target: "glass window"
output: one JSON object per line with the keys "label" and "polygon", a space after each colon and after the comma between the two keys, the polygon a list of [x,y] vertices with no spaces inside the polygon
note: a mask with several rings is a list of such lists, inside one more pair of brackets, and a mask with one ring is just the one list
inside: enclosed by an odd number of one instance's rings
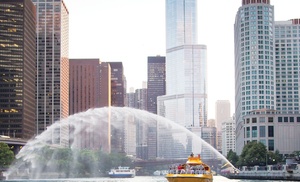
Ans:
{"label": "glass window", "polygon": [[272,126],[268,126],[268,137],[274,137],[274,127]]}
{"label": "glass window", "polygon": [[256,138],[257,136],[257,126],[252,126],[252,138]]}
{"label": "glass window", "polygon": [[278,117],[278,122],[282,122],[282,117]]}
{"label": "glass window", "polygon": [[268,150],[270,151],[274,151],[274,140],[268,140]]}
{"label": "glass window", "polygon": [[268,117],[268,122],[272,122],[271,123],[273,122],[273,117]]}
{"label": "glass window", "polygon": [[290,122],[294,122],[294,117],[290,117]]}
{"label": "glass window", "polygon": [[265,122],[265,117],[260,117],[259,120],[260,123]]}
{"label": "glass window", "polygon": [[247,133],[246,137],[247,136],[246,138],[250,138],[250,127],[247,127],[246,130],[246,135]]}
{"label": "glass window", "polygon": [[260,126],[259,129],[259,136],[262,137],[266,137],[265,126]]}

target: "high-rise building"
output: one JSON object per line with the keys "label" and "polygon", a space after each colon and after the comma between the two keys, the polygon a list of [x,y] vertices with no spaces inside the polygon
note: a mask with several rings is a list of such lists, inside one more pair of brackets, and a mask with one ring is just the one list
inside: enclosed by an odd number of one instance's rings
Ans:
{"label": "high-rise building", "polygon": [[230,117],[230,104],[229,100],[217,100],[215,104],[215,115],[217,131],[221,131],[222,122],[229,119]]}
{"label": "high-rise building", "polygon": [[223,122],[222,123],[222,154],[225,156],[227,156],[228,153],[231,149],[234,153],[236,148],[235,143],[235,125],[236,127],[234,117],[230,118],[229,118]]}
{"label": "high-rise building", "polygon": [[166,94],[166,87],[165,68],[165,57],[158,56],[154,57],[150,56],[152,57],[148,57],[148,70],[147,87],[148,91],[147,96],[147,111],[148,111],[152,113],[157,114],[157,96],[161,96]]}
{"label": "high-rise building", "polygon": [[[158,115],[163,116],[180,125],[186,127],[194,127],[207,126],[207,71],[206,50],[206,46],[197,44],[197,0],[181,1],[183,0],[166,0],[166,95],[158,97]],[[173,157],[183,157],[189,154],[190,150],[186,152]],[[183,150],[181,148],[174,148],[173,151]],[[180,141],[186,141],[181,135],[180,137]]]}
{"label": "high-rise building", "polygon": [[207,95],[206,91],[207,87],[207,75],[206,52],[206,45],[197,45],[197,0],[184,1],[180,0],[166,0],[166,81],[166,95],[158,98],[158,114],[163,116],[183,126],[189,126],[198,127],[202,123],[207,124]]}
{"label": "high-rise building", "polygon": [[[68,58],[69,46],[69,40],[68,36],[69,32],[69,13],[63,0],[49,1],[32,0],[36,7],[37,15],[36,31],[37,35],[37,78],[36,82],[37,88],[37,92],[36,96],[37,100],[37,109],[36,118],[37,134],[41,133],[48,128],[47,127],[53,123],[69,116],[69,62]],[[67,128],[60,128],[60,131],[53,132],[53,138],[56,137],[60,138],[60,141],[55,140],[54,143],[59,143],[65,146],[68,142],[67,135]]]}
{"label": "high-rise building", "polygon": [[70,59],[70,91],[69,106],[70,112],[69,110],[70,115],[80,112],[85,111],[91,108],[96,108],[100,107],[100,59]]}
{"label": "high-rise building", "polygon": [[[242,5],[239,9],[236,15],[234,33],[235,31],[235,109],[237,128],[243,123],[243,118],[249,111],[261,109],[275,109],[275,75],[274,44],[274,7],[270,4],[270,0],[257,0],[251,1],[243,0]],[[244,129],[240,130],[238,129],[236,134],[237,140],[237,146],[244,147]],[[237,149],[239,154],[241,151]]]}
{"label": "high-rise building", "polygon": [[274,22],[274,7],[270,4],[270,0],[243,0],[242,5],[237,12],[235,22],[235,82],[236,88],[235,92],[236,134],[236,151],[238,155],[242,152],[244,145],[251,141],[258,141],[264,144],[269,151],[273,151],[278,150],[281,154],[286,155],[290,154],[297,149],[300,145],[296,138],[300,137],[299,131],[300,127],[299,102],[299,51],[298,53],[300,37],[298,31],[300,28],[299,19],[294,19],[287,21]]}
{"label": "high-rise building", "polygon": [[[122,62],[108,62],[111,68],[111,106],[116,107],[123,107],[125,106],[126,86],[126,81],[124,73],[123,64]],[[117,121],[112,120],[111,123],[111,151],[117,153],[126,153],[127,151],[127,132],[131,125],[129,124],[133,122],[129,117],[129,120],[119,123],[113,123]],[[118,125],[117,127],[115,126]]]}
{"label": "high-rise building", "polygon": [[126,82],[124,74],[123,63],[121,62],[108,62],[111,68],[111,106],[120,107],[124,107],[125,105],[126,88],[125,84]]}
{"label": "high-rise building", "polygon": [[215,116],[216,120],[217,136],[217,148],[215,148],[219,151],[222,151],[222,123],[230,118],[230,102],[227,100],[217,100],[217,102],[215,104]]}
{"label": "high-rise building", "polygon": [[35,84],[36,72],[36,35],[35,30],[36,14],[34,4],[29,0],[1,0],[0,3],[0,60],[0,88],[0,135],[28,139],[32,138],[35,133],[35,117],[36,103],[35,96],[36,88]]}
{"label": "high-rise building", "polygon": [[107,107],[111,106],[111,69],[110,64],[105,62],[101,62],[100,67],[100,103],[100,107]]}

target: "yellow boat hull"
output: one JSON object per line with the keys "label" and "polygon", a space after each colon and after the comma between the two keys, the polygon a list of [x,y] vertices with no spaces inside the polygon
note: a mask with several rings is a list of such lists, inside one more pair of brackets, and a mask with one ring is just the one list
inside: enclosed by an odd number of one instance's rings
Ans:
{"label": "yellow boat hull", "polygon": [[210,175],[203,174],[199,175],[195,174],[167,174],[166,177],[168,181],[169,182],[213,182],[213,176],[209,174]]}

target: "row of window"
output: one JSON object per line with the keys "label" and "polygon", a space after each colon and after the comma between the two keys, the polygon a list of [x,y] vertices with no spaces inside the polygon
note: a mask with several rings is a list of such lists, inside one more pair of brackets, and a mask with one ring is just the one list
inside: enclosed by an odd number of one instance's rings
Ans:
{"label": "row of window", "polygon": [[[274,118],[272,117],[261,117],[257,118],[246,118],[246,124],[255,123],[259,123],[257,122],[262,123],[267,122],[272,123],[274,122]],[[292,117],[284,116],[278,116],[277,118],[277,122],[300,122],[300,117],[296,117],[290,116]]]}

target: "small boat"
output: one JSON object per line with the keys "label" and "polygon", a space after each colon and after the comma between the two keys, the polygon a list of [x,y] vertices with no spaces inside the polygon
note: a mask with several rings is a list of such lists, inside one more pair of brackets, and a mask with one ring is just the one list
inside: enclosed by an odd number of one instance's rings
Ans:
{"label": "small boat", "polygon": [[168,182],[212,182],[213,180],[213,175],[210,167],[206,164],[202,162],[200,155],[194,156],[192,153],[188,158],[187,162],[185,164],[181,164],[178,166],[171,168],[170,169],[168,173],[165,177],[167,178]]}
{"label": "small boat", "polygon": [[135,173],[135,169],[130,169],[130,167],[124,167],[120,166],[117,168],[111,169],[109,173],[109,177],[114,178],[131,178],[135,177],[136,171]]}

